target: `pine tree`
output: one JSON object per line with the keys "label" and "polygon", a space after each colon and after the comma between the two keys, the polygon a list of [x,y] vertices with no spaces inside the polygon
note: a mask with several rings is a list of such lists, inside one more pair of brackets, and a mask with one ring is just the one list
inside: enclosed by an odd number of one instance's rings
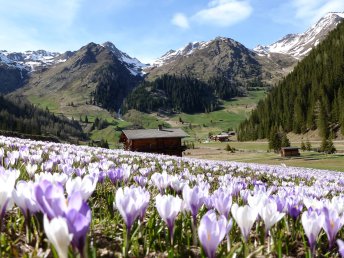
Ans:
{"label": "pine tree", "polygon": [[307,139],[306,144],[306,149],[307,151],[311,151],[312,147],[311,143],[310,143],[309,139]]}
{"label": "pine tree", "polygon": [[281,139],[281,147],[290,147],[290,142],[288,138],[286,133],[284,132],[282,132],[280,133],[281,137],[280,135]]}

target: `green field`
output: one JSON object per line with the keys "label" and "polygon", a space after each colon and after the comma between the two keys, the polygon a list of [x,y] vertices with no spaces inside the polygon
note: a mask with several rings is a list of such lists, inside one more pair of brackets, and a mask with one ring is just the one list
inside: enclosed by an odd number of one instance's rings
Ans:
{"label": "green field", "polygon": [[[231,161],[277,165],[283,164],[287,166],[305,167],[309,168],[324,169],[340,171],[344,171],[344,141],[334,141],[334,144],[339,153],[329,155],[311,151],[301,151],[301,157],[283,158],[278,154],[268,151],[268,142],[234,142],[222,143],[218,142],[200,143],[195,143],[195,149],[190,149],[186,151],[186,157],[191,157],[205,159]],[[225,150],[227,144],[236,149],[235,153],[231,153]],[[313,142],[311,140],[312,147],[317,147],[321,144],[317,141]],[[292,142],[292,146],[300,147],[300,143],[296,142]]]}
{"label": "green field", "polygon": [[[208,137],[209,132],[215,134],[232,129],[236,129],[240,123],[248,117],[251,111],[256,105],[260,99],[263,99],[266,94],[265,90],[260,90],[258,91],[249,91],[247,97],[238,98],[230,101],[223,101],[221,109],[209,113],[187,114],[183,113],[174,115],[171,119],[173,122],[182,127],[189,133],[192,138],[197,139],[204,139]],[[179,123],[181,119],[182,123]]]}

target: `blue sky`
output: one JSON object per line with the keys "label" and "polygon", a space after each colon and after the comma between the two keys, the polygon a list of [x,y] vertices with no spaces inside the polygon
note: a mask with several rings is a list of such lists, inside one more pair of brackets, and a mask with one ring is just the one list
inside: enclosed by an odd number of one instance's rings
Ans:
{"label": "blue sky", "polygon": [[111,41],[121,50],[148,63],[171,49],[177,49],[192,41],[206,41],[221,36],[232,38],[251,48],[259,44],[270,44],[287,34],[302,32],[329,11],[344,11],[344,0],[338,0],[54,0],[0,0],[0,49],[5,49],[11,51],[19,51],[43,49],[62,52],[69,50],[76,50],[89,42],[102,43],[106,41]]}

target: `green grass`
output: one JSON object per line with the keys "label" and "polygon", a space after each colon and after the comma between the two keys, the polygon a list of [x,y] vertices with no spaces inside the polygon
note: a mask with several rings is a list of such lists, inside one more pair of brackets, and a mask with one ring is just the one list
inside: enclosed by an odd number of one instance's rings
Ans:
{"label": "green grass", "polygon": [[[341,153],[329,155],[316,152],[301,152],[301,157],[284,158],[273,152],[268,152],[268,142],[263,142],[211,142],[207,143],[195,143],[196,150],[187,150],[188,157],[193,157],[207,159],[231,161],[277,165],[284,164],[288,166],[303,167],[319,169],[323,169],[340,171],[344,171],[344,155]],[[227,144],[237,149],[235,153],[226,152],[225,149]],[[344,142],[339,141],[334,143],[334,144],[338,150],[342,150]],[[313,146],[315,147],[320,143],[316,142],[311,142]],[[299,142],[292,143],[293,146],[299,146]]]}
{"label": "green grass", "polygon": [[137,125],[144,128],[157,128],[159,127],[157,126],[162,124],[166,127],[170,127],[170,125],[169,124],[164,122],[163,120],[145,113],[140,112],[136,110],[129,110],[123,117],[124,119],[132,124]]}
{"label": "green grass", "polygon": [[261,90],[257,91],[250,91],[247,97],[238,98],[228,101],[223,101],[221,110],[219,110],[207,113],[189,114],[182,113],[173,116],[170,120],[177,122],[181,119],[184,123],[179,125],[184,127],[193,138],[199,139],[203,139],[208,137],[209,132],[214,134],[226,131],[231,128],[235,130],[241,122],[245,120],[249,115],[260,99],[263,99],[266,94],[265,90]]}
{"label": "green grass", "polygon": [[95,141],[98,140],[106,140],[108,143],[110,148],[114,149],[115,148],[119,148],[119,137],[121,133],[121,131],[117,131],[116,128],[116,126],[108,126],[107,128],[100,130],[93,130],[91,133],[90,138]]}
{"label": "green grass", "polygon": [[33,104],[43,109],[44,109],[48,108],[51,112],[55,113],[59,111],[59,106],[55,101],[51,100],[48,98],[40,98],[39,96],[35,95],[29,95],[31,96],[27,96],[28,100]]}

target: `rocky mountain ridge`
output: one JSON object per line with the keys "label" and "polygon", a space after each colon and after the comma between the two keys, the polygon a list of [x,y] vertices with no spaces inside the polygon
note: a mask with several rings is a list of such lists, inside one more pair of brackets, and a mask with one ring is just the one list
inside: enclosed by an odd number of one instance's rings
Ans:
{"label": "rocky mountain ridge", "polygon": [[297,59],[301,59],[304,57],[327,36],[329,32],[336,28],[339,23],[344,19],[344,12],[331,12],[323,17],[316,23],[303,33],[295,34],[289,34],[285,36],[281,39],[270,45],[266,46],[259,45],[253,50],[258,54],[262,56],[267,56],[272,53],[286,54],[293,57]]}

